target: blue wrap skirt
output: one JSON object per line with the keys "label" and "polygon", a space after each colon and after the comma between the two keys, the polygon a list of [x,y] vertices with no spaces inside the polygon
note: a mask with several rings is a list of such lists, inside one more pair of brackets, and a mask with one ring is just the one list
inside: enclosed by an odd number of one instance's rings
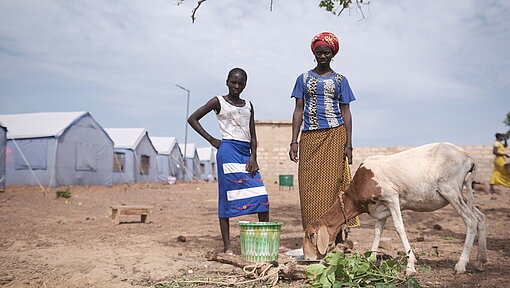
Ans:
{"label": "blue wrap skirt", "polygon": [[218,183],[219,187],[218,214],[220,218],[229,218],[243,215],[269,211],[269,204],[268,195],[259,172],[252,178],[246,170],[246,164],[250,156],[250,143],[233,140],[222,140],[221,144],[217,152]]}

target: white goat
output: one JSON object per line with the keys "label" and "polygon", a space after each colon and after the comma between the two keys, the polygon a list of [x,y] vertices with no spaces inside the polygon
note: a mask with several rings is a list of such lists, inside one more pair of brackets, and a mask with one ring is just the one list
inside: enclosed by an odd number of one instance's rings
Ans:
{"label": "white goat", "polygon": [[[377,219],[374,238],[371,251],[377,251],[387,217],[392,216],[396,230],[408,255],[406,274],[411,275],[416,273],[414,264],[416,259],[405,232],[401,210],[409,210],[421,212],[431,212],[451,204],[466,224],[466,236],[463,250],[459,260],[455,266],[456,273],[464,273],[475,237],[478,231],[478,251],[476,268],[482,271],[486,258],[486,226],[485,215],[473,205],[473,191],[471,186],[477,167],[475,161],[461,148],[449,143],[433,143],[386,156],[372,156],[365,159],[355,174],[348,188],[338,199],[324,216],[308,226],[306,230],[303,245],[305,259],[310,260],[320,259],[335,246],[334,241],[345,221],[365,212]],[[466,201],[463,196],[463,185],[467,189]]]}

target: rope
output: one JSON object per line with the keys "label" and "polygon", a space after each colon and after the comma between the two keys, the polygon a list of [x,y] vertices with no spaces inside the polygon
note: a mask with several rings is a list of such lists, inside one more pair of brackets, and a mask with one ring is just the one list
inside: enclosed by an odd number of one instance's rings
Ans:
{"label": "rope", "polygon": [[[359,227],[360,225],[359,217],[357,216],[353,218],[348,220],[346,217],[345,210],[344,202],[342,197],[345,192],[346,191],[341,191],[340,195],[339,193],[340,202],[342,210],[343,215],[345,220],[346,220],[346,225],[348,228],[352,228]],[[351,176],[350,168],[349,166],[347,157],[346,156],[345,167],[348,178],[349,179],[353,178]]]}
{"label": "rope", "polygon": [[[342,213],[344,217],[345,221],[346,225],[348,220],[345,212],[345,205],[342,197],[345,192],[346,191],[342,191],[338,194],[341,206]],[[348,164],[348,160],[346,156],[345,163],[345,168],[348,175],[348,178],[351,179],[350,170]]]}
{"label": "rope", "polygon": [[[279,266],[275,267],[272,262],[258,262],[252,265],[248,265],[243,267],[243,272],[249,276],[255,278],[251,280],[240,282],[234,283],[237,285],[242,285],[254,282],[260,281],[274,277],[272,280],[271,286],[275,286],[279,279],[279,273],[281,269]],[[273,268],[274,268],[272,272],[266,275],[266,273]],[[258,274],[255,272],[259,269],[263,270]]]}
{"label": "rope", "polygon": [[[251,265],[244,266],[242,269],[245,274],[245,277],[254,278],[249,280],[243,281],[223,279],[228,281],[223,281],[203,280],[195,280],[173,281],[171,282],[185,284],[183,283],[196,284],[212,284],[226,286],[239,286],[262,281],[266,280],[270,280],[271,283],[266,283],[272,287],[276,286],[279,279],[279,272],[283,269],[281,265],[277,267],[271,262],[266,262],[262,261]],[[167,284],[167,282],[158,282],[157,285],[162,285]],[[257,270],[261,270],[261,272],[257,274]]]}

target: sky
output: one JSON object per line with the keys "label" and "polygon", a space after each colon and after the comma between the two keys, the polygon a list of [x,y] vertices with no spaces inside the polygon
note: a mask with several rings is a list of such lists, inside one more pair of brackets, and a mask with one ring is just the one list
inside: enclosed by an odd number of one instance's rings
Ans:
{"label": "sky", "polygon": [[[131,1],[67,0],[0,0],[0,114],[47,112],[87,111],[105,128],[146,128],[151,136],[174,136],[184,144],[187,91],[177,88],[177,84],[190,90],[189,114],[213,97],[228,94],[225,82],[228,70],[241,66],[248,74],[248,84],[241,97],[254,102],[256,120],[290,120],[295,102],[290,96],[296,78],[302,73],[315,67],[314,58],[310,50],[310,42],[314,35],[324,31],[334,32],[341,41],[340,51],[332,63],[332,69],[346,76],[357,99],[350,105],[353,116],[353,146],[367,147],[419,145],[434,142],[446,141],[461,145],[492,145],[495,132],[505,132],[510,128],[503,123],[510,106],[510,0],[474,1],[372,0],[368,6],[363,6],[364,19],[357,9],[346,10],[338,17],[318,7],[319,0],[299,1],[273,0],[272,12],[269,0],[210,0],[203,3],[197,12],[195,24],[191,22],[191,11],[196,6],[197,0],[185,0],[180,6],[176,0]],[[209,114],[200,121],[213,136],[220,137],[215,115]],[[209,144],[188,126],[188,141],[203,147]]]}

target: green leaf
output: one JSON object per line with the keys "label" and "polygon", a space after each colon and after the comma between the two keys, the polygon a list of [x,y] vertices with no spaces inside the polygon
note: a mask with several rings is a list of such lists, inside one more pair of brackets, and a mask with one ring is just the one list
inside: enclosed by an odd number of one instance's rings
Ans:
{"label": "green leaf", "polygon": [[336,265],[332,265],[332,266],[327,267],[323,272],[320,279],[320,283],[323,284],[323,287],[332,287],[332,286],[335,282],[335,277]]}
{"label": "green leaf", "polygon": [[415,278],[410,278],[406,280],[404,284],[407,286],[405,287],[412,288],[419,288],[421,287],[417,279]]}
{"label": "green leaf", "polygon": [[369,262],[374,263],[378,260],[377,259],[376,254],[371,253],[371,254],[368,258]]}
{"label": "green leaf", "polygon": [[327,267],[320,263],[318,264],[313,264],[309,265],[305,271],[307,277],[311,279],[316,279],[317,277],[318,276],[322,274],[326,268]]}
{"label": "green leaf", "polygon": [[407,258],[405,255],[394,259],[377,261],[370,251],[361,255],[357,253],[351,254],[346,254],[338,252],[331,252],[325,258],[323,264],[314,264],[309,266],[306,271],[309,278],[313,278],[313,281],[309,283],[311,287],[318,288],[365,287],[399,287],[404,284],[408,287],[419,287],[419,282],[414,278],[405,279],[399,275],[405,269],[405,265],[401,265]]}
{"label": "green leaf", "polygon": [[398,265],[398,261],[394,259],[390,259],[383,262],[389,267],[392,268]]}
{"label": "green leaf", "polygon": [[325,256],[325,262],[331,265],[339,265],[345,258],[345,254],[341,252],[333,251],[331,253],[330,252],[326,258]]}
{"label": "green leaf", "polygon": [[365,258],[371,257],[370,256],[374,253],[372,252],[377,252],[375,251],[367,251],[363,254]]}
{"label": "green leaf", "polygon": [[363,274],[364,274],[369,270],[370,266],[371,265],[367,262],[359,262],[353,269],[354,273],[358,275]]}

